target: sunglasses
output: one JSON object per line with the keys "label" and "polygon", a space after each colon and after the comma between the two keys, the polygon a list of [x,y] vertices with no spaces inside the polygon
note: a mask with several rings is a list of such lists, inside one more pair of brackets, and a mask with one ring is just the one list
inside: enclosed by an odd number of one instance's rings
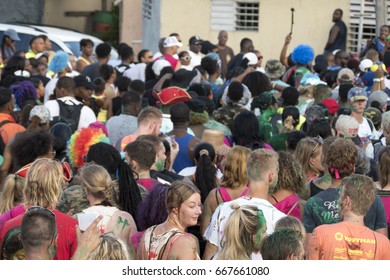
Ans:
{"label": "sunglasses", "polygon": [[[73,175],[73,172],[71,167],[69,163],[67,162],[60,162],[59,160],[55,159],[51,160],[60,163],[62,166],[63,172],[63,176],[65,181],[68,182],[72,179]],[[32,164],[32,163],[26,165],[20,169],[15,173],[15,176],[26,178],[28,170]],[[54,153],[55,155],[55,150]],[[38,158],[37,160],[39,160]]]}
{"label": "sunglasses", "polygon": [[183,59],[181,60],[187,61],[191,60],[191,57],[189,56],[184,56],[180,58]]}
{"label": "sunglasses", "polygon": [[314,137],[314,139],[317,143],[313,149],[312,152],[312,156],[316,151],[316,150],[319,145],[323,145],[323,139],[322,137],[318,135],[315,139]]}
{"label": "sunglasses", "polygon": [[258,60],[263,59],[263,56],[256,57],[258,58]]}
{"label": "sunglasses", "polygon": [[47,214],[47,215],[55,217],[55,214],[50,210],[46,208],[39,206],[31,206],[27,211],[27,213],[32,214],[30,213],[41,212]]}
{"label": "sunglasses", "polygon": [[[34,213],[41,213],[47,216],[48,217],[53,217],[56,222],[56,217],[54,213],[50,210],[46,208],[40,206],[34,205],[36,206],[31,206],[27,211],[25,215],[31,215]],[[53,240],[54,240],[58,233],[57,232],[57,226],[53,234],[52,239]]]}

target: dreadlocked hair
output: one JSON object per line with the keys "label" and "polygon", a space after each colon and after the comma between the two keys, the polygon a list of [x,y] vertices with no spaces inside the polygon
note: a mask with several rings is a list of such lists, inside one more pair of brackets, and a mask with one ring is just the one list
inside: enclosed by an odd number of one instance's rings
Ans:
{"label": "dreadlocked hair", "polygon": [[120,153],[111,145],[101,142],[91,146],[87,154],[86,159],[87,162],[94,162],[104,167],[108,171],[112,178],[118,182],[119,192],[115,197],[117,203],[120,209],[129,213],[134,217],[136,217],[136,211],[138,206],[142,199],[138,185],[133,175],[133,171],[129,165],[122,159]]}

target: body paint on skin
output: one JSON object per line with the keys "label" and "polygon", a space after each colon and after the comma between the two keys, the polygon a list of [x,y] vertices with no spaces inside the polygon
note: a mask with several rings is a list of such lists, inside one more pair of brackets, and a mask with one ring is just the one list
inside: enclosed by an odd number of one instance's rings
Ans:
{"label": "body paint on skin", "polygon": [[123,229],[124,230],[126,226],[130,226],[130,225],[127,219],[123,220],[122,221],[122,217],[118,217],[116,224],[114,228],[114,231],[118,230],[120,226],[121,225],[122,225],[121,234],[123,233]]}
{"label": "body paint on skin", "polygon": [[156,171],[160,172],[164,170],[165,164],[165,160],[159,160],[155,162]]}

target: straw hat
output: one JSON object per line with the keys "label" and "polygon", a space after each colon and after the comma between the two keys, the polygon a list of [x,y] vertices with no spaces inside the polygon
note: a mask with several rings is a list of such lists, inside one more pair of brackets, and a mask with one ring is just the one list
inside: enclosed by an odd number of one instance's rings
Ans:
{"label": "straw hat", "polygon": [[211,144],[214,148],[218,156],[226,156],[228,153],[230,149],[224,142],[224,132],[219,130],[205,129],[203,133],[202,140],[202,142],[205,142]]}

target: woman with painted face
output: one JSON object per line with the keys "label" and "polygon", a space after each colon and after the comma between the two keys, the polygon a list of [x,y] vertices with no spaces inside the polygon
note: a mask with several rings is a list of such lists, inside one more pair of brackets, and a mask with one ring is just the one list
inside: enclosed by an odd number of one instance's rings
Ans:
{"label": "woman with painted face", "polygon": [[185,232],[186,228],[197,224],[198,219],[202,212],[201,207],[201,198],[199,190],[191,183],[182,181],[175,181],[172,185],[168,187],[166,202],[168,217],[164,223],[150,227],[145,232],[138,247],[137,258],[141,260],[200,260],[199,251],[197,238],[190,234]]}
{"label": "woman with painted face", "polygon": [[[125,244],[130,245],[130,237],[137,232],[137,228],[133,218],[128,212],[125,212],[118,209],[113,199],[113,191],[114,193],[113,183],[107,170],[102,166],[95,164],[87,164],[81,169],[79,173],[81,181],[81,185],[85,190],[87,198],[90,203],[90,207],[82,211],[77,217],[79,221],[80,227],[82,227],[82,219],[87,218],[86,213],[92,220],[101,215],[103,218],[98,225],[101,234],[108,232],[113,232],[114,235],[122,240]],[[90,215],[95,215],[93,219]]]}

